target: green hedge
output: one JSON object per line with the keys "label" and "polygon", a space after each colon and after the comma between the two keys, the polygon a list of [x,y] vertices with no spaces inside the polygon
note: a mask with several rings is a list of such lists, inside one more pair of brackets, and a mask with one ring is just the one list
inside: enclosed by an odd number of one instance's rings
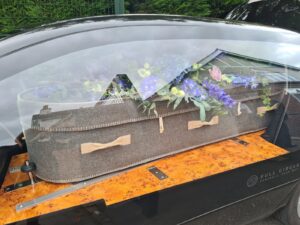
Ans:
{"label": "green hedge", "polygon": [[6,34],[34,27],[43,24],[66,19],[90,16],[112,14],[114,13],[114,0],[2,0],[0,3],[0,34]]}
{"label": "green hedge", "polygon": [[225,14],[232,10],[236,6],[240,4],[245,2],[245,0],[126,0],[126,7],[129,13],[149,13],[176,14],[192,16],[200,16],[221,18],[225,16]]}
{"label": "green hedge", "polygon": [[[98,15],[114,14],[114,0],[0,0],[0,36],[4,36],[8,34],[17,32],[43,24],[66,19]],[[239,4],[245,1],[243,0],[125,0],[126,13],[152,13],[177,14],[194,16],[217,17],[222,17],[227,12]]]}

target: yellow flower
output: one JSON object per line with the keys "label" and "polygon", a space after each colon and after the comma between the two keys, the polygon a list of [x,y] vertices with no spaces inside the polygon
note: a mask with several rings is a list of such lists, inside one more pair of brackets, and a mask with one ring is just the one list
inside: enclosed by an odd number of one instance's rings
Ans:
{"label": "yellow flower", "polygon": [[175,95],[177,94],[177,88],[176,87],[172,87],[171,92],[174,96]]}
{"label": "yellow flower", "polygon": [[197,63],[193,64],[192,68],[195,70],[197,70],[201,68],[203,66],[200,64]]}
{"label": "yellow flower", "polygon": [[145,63],[143,68],[138,69],[138,72],[139,76],[143,77],[143,78],[151,76],[150,64],[149,63]]}
{"label": "yellow flower", "polygon": [[181,91],[178,91],[178,96],[183,97],[185,96],[185,92],[183,90],[179,90]]}
{"label": "yellow flower", "polygon": [[222,81],[224,81],[228,83],[228,84],[232,83],[232,81],[228,76],[224,75],[221,76]]}
{"label": "yellow flower", "polygon": [[184,91],[177,88],[178,87],[174,87],[171,89],[171,93],[176,96],[180,97],[184,97],[185,96],[185,92]]}
{"label": "yellow flower", "polygon": [[139,75],[144,78],[150,76],[151,75],[151,71],[143,68],[141,69],[139,69],[138,72]]}

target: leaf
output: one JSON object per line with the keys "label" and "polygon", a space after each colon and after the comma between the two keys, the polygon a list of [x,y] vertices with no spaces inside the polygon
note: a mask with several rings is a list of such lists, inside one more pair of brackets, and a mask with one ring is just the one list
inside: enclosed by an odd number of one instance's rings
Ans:
{"label": "leaf", "polygon": [[151,110],[156,108],[156,104],[154,103],[151,104],[149,109]]}
{"label": "leaf", "polygon": [[173,109],[175,110],[179,105],[183,99],[183,97],[178,97],[180,98],[177,98],[174,104]]}
{"label": "leaf", "polygon": [[156,108],[156,104],[154,103],[149,103],[152,105],[149,106],[148,104],[148,115],[150,115],[152,110],[153,110],[155,114]]}
{"label": "leaf", "polygon": [[171,85],[168,85],[158,91],[157,94],[161,96],[164,96],[169,94],[169,90]]}
{"label": "leaf", "polygon": [[206,111],[210,111],[212,108],[209,104],[208,102],[204,101],[202,101],[202,103],[204,106]]}
{"label": "leaf", "polygon": [[189,103],[189,96],[185,95],[184,100],[185,98],[186,103]]}
{"label": "leaf", "polygon": [[144,104],[143,109],[143,111],[141,112],[145,113],[147,109],[147,108]]}
{"label": "leaf", "polygon": [[263,86],[264,87],[265,87],[269,84],[268,79],[264,78],[263,77],[261,81]]}
{"label": "leaf", "polygon": [[197,106],[200,110],[200,119],[201,121],[205,121],[206,117],[206,113],[205,109],[204,104],[198,101],[194,100],[192,100],[195,106]]}
{"label": "leaf", "polygon": [[202,107],[199,105],[202,104],[198,101],[194,99],[192,99],[193,102],[195,106],[197,106],[198,108]]}
{"label": "leaf", "polygon": [[200,104],[200,108],[199,106],[200,110],[200,119],[201,121],[205,121],[206,119],[206,114],[204,105],[201,103]]}
{"label": "leaf", "polygon": [[144,108],[144,102],[143,101],[138,105],[138,109],[139,108],[143,106]]}
{"label": "leaf", "polygon": [[168,103],[167,106],[168,108],[169,106],[169,105],[173,103],[176,99],[176,97],[172,97],[174,98],[170,98]]}
{"label": "leaf", "polygon": [[271,106],[271,99],[269,98],[267,98],[263,100],[263,104],[266,106]]}
{"label": "leaf", "polygon": [[170,100],[170,97],[168,96],[161,96],[159,99],[163,101],[168,100]]}

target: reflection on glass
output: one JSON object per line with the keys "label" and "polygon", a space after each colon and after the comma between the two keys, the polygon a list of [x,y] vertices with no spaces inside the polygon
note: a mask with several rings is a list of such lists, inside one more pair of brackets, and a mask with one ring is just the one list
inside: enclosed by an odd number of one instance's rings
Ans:
{"label": "reflection on glass", "polygon": [[[299,69],[269,61],[218,49],[209,53],[199,61],[190,62],[196,57],[194,53],[186,57],[173,53],[158,55],[152,48],[155,42],[150,42],[148,48],[144,46],[138,54],[125,51],[116,55],[120,62],[115,61],[115,56],[98,58],[84,64],[74,65],[73,61],[81,59],[77,53],[47,63],[33,69],[36,86],[21,92],[18,96],[18,106],[31,160],[37,164],[37,175],[43,179],[53,182],[68,182],[79,181],[129,168],[129,167],[200,146],[267,128],[266,139],[285,148],[292,147],[291,143],[285,145],[278,143],[278,125],[274,129],[276,134],[272,141],[267,135],[285,101],[289,85],[299,82]],[[42,78],[35,72],[64,60],[62,76],[54,72],[55,82],[50,74]],[[282,129],[288,117],[280,118],[278,123]],[[87,55],[95,57],[95,49],[91,49]],[[63,77],[72,77],[75,73],[77,78],[63,81]],[[73,158],[70,162],[65,162],[64,157]],[[121,160],[115,160],[116,151]],[[284,134],[289,136],[287,125]],[[51,169],[53,164],[57,165],[55,170]],[[137,46],[141,47],[142,43],[136,42]]]}

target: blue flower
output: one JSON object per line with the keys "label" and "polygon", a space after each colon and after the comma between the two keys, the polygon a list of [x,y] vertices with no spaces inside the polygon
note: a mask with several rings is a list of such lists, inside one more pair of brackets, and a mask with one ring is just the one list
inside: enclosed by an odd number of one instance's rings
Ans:
{"label": "blue flower", "polygon": [[204,90],[199,86],[197,82],[189,78],[185,78],[187,79],[184,79],[181,85],[181,89],[187,94],[190,96],[196,97],[201,99],[202,100],[206,99],[205,90]]}
{"label": "blue flower", "polygon": [[246,88],[256,89],[258,87],[258,83],[256,77],[248,77],[244,76],[234,75],[232,78],[232,84],[236,86],[244,86]]}
{"label": "blue flower", "polygon": [[119,77],[115,79],[115,81],[122,90],[127,90],[132,88],[132,83],[126,78]]}
{"label": "blue flower", "polygon": [[209,95],[215,98],[220,101],[227,107],[231,108],[235,106],[236,102],[236,101],[229,96],[224,90],[217,85],[207,81],[207,80],[203,82],[204,87],[207,88],[208,92]]}
{"label": "blue flower", "polygon": [[175,86],[181,83],[184,78],[186,74],[187,73],[182,72],[181,74],[174,79],[171,83],[171,84]]}
{"label": "blue flower", "polygon": [[140,85],[140,94],[144,97],[152,96],[157,90],[157,87],[159,79],[155,76],[151,75],[153,76],[149,76],[143,79]]}

